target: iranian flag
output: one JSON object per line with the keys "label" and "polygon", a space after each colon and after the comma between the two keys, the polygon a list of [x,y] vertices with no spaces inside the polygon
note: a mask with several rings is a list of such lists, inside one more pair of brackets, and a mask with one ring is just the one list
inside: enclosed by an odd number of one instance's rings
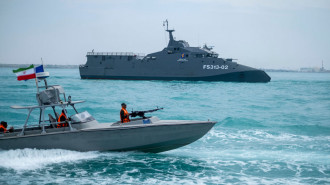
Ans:
{"label": "iranian flag", "polygon": [[25,68],[20,68],[16,70],[14,70],[12,71],[16,74],[17,78],[18,81],[25,80],[33,79],[37,77],[36,76],[34,65],[30,65],[29,67]]}

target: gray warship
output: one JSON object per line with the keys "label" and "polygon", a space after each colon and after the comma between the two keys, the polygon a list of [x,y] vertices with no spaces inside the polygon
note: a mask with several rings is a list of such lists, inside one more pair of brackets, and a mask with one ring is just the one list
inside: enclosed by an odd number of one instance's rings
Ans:
{"label": "gray warship", "polygon": [[212,47],[205,45],[202,47],[190,47],[187,41],[181,40],[175,40],[173,36],[174,29],[168,29],[168,21],[166,20],[163,25],[166,26],[166,30],[169,34],[169,39],[168,46],[161,51],[149,54],[145,56],[141,54],[137,54],[130,52],[96,52],[92,51],[87,53],[87,61],[85,65],[80,65],[79,68],[81,79],[102,79],[125,80],[173,80],[196,81],[219,81],[242,82],[269,82],[271,79],[264,71],[236,63],[233,58],[219,58],[218,53],[212,51]]}
{"label": "gray warship", "polygon": [[[34,106],[10,106],[14,109],[25,109],[29,112],[22,128],[15,128],[10,132],[0,133],[0,148],[5,150],[12,149],[34,148],[39,149],[63,149],[81,151],[130,151],[134,150],[138,151],[155,153],[162,152],[178,148],[189,144],[197,140],[202,137],[214,126],[216,122],[210,121],[168,120],[161,120],[154,116],[148,117],[144,116],[144,112],[152,112],[159,109],[147,111],[135,111],[134,113],[141,118],[136,118],[127,123],[122,123],[119,121],[112,123],[100,123],[91,115],[86,111],[78,112],[75,105],[85,101],[72,101],[70,96],[66,97],[64,90],[60,85],[47,85],[46,79],[41,79],[45,81],[45,86],[39,87],[37,82],[37,96],[38,105]],[[69,125],[66,127],[58,127],[59,121],[57,112],[63,110],[70,119],[64,122]],[[31,122],[30,116],[33,111],[40,111],[39,122]],[[44,90],[39,92],[39,88],[46,88]],[[39,79],[44,77],[39,75]],[[68,116],[71,111],[72,115]]]}

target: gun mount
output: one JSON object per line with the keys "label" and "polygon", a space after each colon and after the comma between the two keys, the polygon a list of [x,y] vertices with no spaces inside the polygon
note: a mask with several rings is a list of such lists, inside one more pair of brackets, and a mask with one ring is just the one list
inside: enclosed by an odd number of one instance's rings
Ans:
{"label": "gun mount", "polygon": [[132,111],[130,115],[132,116],[130,117],[134,117],[138,116],[144,119],[146,118],[145,115],[145,113],[149,113],[153,112],[164,109],[162,108],[155,108],[157,109],[153,109],[144,111]]}

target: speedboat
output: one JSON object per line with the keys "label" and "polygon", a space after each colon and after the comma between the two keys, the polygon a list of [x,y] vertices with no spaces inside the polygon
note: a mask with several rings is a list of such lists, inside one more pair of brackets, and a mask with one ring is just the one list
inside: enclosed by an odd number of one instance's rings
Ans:
{"label": "speedboat", "polygon": [[[34,148],[39,149],[63,149],[81,151],[138,151],[155,153],[162,152],[178,148],[189,144],[201,138],[214,126],[216,122],[210,121],[174,120],[161,120],[155,116],[147,117],[134,118],[129,123],[121,123],[121,121],[110,123],[100,123],[91,115],[86,111],[78,112],[75,105],[85,101],[72,101],[71,96],[66,97],[64,90],[60,85],[47,85],[46,78],[40,75],[37,80],[44,81],[45,86],[39,87],[37,82],[37,96],[38,105],[34,106],[10,106],[14,109],[25,109],[29,112],[22,128],[12,130],[12,132],[0,133],[0,148],[5,150],[12,149]],[[33,111],[40,111],[39,123],[30,123],[29,118]],[[58,112],[62,111],[63,109],[67,115],[67,120],[59,123],[59,117]],[[59,127],[58,125],[65,122],[67,127]],[[39,92],[39,88],[44,90]],[[70,111],[74,114],[69,115]]]}

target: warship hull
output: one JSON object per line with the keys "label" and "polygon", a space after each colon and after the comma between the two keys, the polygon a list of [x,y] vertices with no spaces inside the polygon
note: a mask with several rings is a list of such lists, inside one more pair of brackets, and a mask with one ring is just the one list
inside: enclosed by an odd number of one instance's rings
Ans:
{"label": "warship hull", "polygon": [[[47,134],[41,134],[37,131],[31,131],[23,136],[4,137],[0,139],[0,149],[22,149],[26,148],[47,149],[63,149],[81,151],[138,151],[155,153],[162,152],[182,147],[195,141],[202,137],[214,126],[215,122],[174,121],[166,122],[161,120],[161,123],[149,124],[124,125],[110,126],[112,124],[102,124],[97,128],[80,129],[75,131],[64,130],[61,128],[58,130],[46,130]],[[32,132],[38,132],[35,134]]]}
{"label": "warship hull", "polygon": [[[269,82],[271,79],[264,71],[239,64],[235,62],[220,58],[209,58],[199,59],[201,58],[188,57],[181,61],[180,58],[181,54],[172,54],[169,56],[163,52],[151,54],[141,59],[134,55],[119,55],[116,53],[87,53],[87,63],[79,67],[81,79],[100,79],[123,80],[162,80],[169,81],[173,80],[192,81],[215,81],[238,82]],[[171,57],[167,60],[163,60],[167,57]]]}
{"label": "warship hull", "polygon": [[219,58],[219,54],[213,51],[212,52],[213,47],[209,47],[205,44],[203,48],[199,47],[190,47],[187,41],[181,40],[176,40],[173,36],[174,29],[168,29],[168,22],[167,20],[163,22],[163,26],[167,26],[166,30],[169,34],[169,41],[167,47],[160,51],[146,55],[137,54],[130,52],[96,52],[92,51],[87,53],[87,63],[79,66],[80,75],[82,79],[98,79],[143,80],[173,80],[196,81],[220,81],[243,82],[269,82],[271,79],[264,71],[239,64],[231,58]]}
{"label": "warship hull", "polygon": [[102,76],[98,75],[93,75],[81,74],[81,79],[99,79],[120,80],[151,80],[172,81],[214,81],[235,82],[268,82],[270,81],[270,77],[263,71],[259,70],[254,70],[256,71],[235,72],[229,73],[210,76],[188,77],[167,77],[145,76],[116,76],[106,75]]}

